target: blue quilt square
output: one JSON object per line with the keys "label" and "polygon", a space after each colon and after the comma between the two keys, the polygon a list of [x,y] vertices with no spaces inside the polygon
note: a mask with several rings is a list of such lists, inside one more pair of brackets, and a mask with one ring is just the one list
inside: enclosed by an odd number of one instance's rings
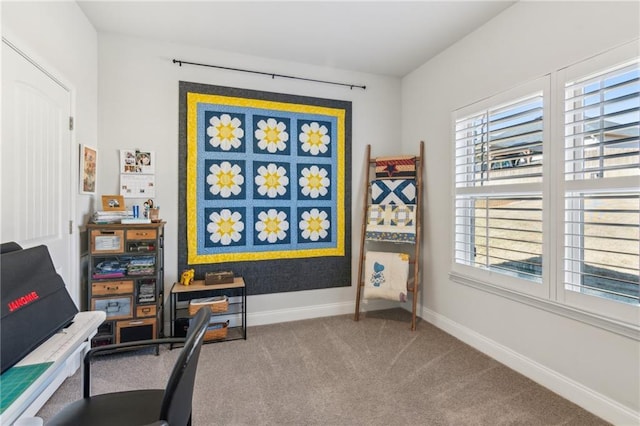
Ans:
{"label": "blue quilt square", "polygon": [[245,141],[245,126],[246,128],[245,114],[214,111],[204,111],[204,142],[205,151],[220,152],[246,152]]}
{"label": "blue quilt square", "polygon": [[374,180],[371,184],[371,196],[372,204],[391,205],[401,205],[416,204],[416,181],[413,179],[404,179],[390,180],[385,179],[381,180]]}
{"label": "blue quilt square", "polygon": [[298,215],[298,222],[297,226],[298,232],[298,243],[314,243],[331,241],[332,228],[331,219],[331,208],[327,207],[300,207],[297,209]]}
{"label": "blue quilt square", "polygon": [[264,245],[287,244],[291,244],[291,220],[290,207],[254,207],[253,212],[254,221],[253,230],[253,239],[254,245]]}
{"label": "blue quilt square", "polygon": [[265,162],[255,161],[253,164],[253,174],[254,178],[253,187],[253,198],[259,200],[270,199],[287,200],[291,199],[290,164],[281,162]]}
{"label": "blue quilt square", "polygon": [[242,207],[234,207],[230,208],[204,208],[204,230],[205,234],[204,243],[204,247],[219,247],[242,246],[246,246],[246,208]]}
{"label": "blue quilt square", "polygon": [[299,156],[316,157],[332,157],[332,146],[334,142],[332,140],[332,124],[326,121],[298,120],[296,138]]}
{"label": "blue quilt square", "polygon": [[246,165],[244,160],[231,160],[227,161],[215,160],[205,160],[204,165],[204,171],[203,175],[206,183],[205,182],[204,200],[237,200],[246,198],[245,184],[246,176]]}
{"label": "blue quilt square", "polygon": [[297,186],[298,189],[297,194],[299,200],[330,200],[332,195],[331,190],[331,184],[332,174],[331,165],[327,164],[301,164],[297,164],[297,175],[298,179]]}
{"label": "blue quilt square", "polygon": [[291,134],[290,119],[271,116],[255,115],[253,118],[253,152],[257,154],[269,154],[290,155]]}

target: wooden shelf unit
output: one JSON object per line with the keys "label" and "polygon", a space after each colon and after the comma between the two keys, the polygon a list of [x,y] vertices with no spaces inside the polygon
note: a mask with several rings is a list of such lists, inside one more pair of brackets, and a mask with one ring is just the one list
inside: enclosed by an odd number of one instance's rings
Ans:
{"label": "wooden shelf unit", "polygon": [[[164,335],[164,222],[146,224],[88,224],[89,251],[86,298],[88,310],[103,310],[108,316],[92,340],[92,347],[109,344],[158,338]],[[122,266],[132,261],[131,265],[146,258],[153,258],[153,271],[148,268],[138,273],[128,267],[126,271],[112,274],[101,273],[97,266],[110,262],[117,262]]]}

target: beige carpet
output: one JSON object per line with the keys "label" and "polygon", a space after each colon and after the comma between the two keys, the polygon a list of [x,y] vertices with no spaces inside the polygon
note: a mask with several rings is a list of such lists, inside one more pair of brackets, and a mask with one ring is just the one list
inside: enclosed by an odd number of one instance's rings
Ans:
{"label": "beige carpet", "polygon": [[[248,340],[204,345],[202,350],[194,394],[193,425],[561,425],[603,425],[607,423],[422,320],[415,333],[409,330],[410,315],[402,309],[365,313],[359,322],[352,321],[352,316],[340,316],[248,328]],[[94,393],[149,387],[163,388],[179,349],[162,349],[159,357],[151,353],[122,354],[104,357],[94,363],[92,387]],[[80,378],[78,373],[67,380],[38,414],[46,420],[66,404],[80,397]]]}

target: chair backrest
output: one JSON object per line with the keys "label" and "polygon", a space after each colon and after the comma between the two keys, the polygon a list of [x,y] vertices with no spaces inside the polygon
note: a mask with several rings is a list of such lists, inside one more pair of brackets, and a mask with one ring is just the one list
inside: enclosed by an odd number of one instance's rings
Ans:
{"label": "chair backrest", "polygon": [[194,316],[188,329],[185,344],[177,360],[167,384],[161,406],[160,419],[165,420],[172,426],[185,426],[189,424],[192,408],[192,398],[198,360],[205,333],[209,323],[211,312],[208,307],[203,307]]}

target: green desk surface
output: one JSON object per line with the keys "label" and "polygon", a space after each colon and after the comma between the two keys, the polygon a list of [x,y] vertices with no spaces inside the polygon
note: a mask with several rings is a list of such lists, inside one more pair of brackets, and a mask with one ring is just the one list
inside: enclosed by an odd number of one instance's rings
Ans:
{"label": "green desk surface", "polygon": [[37,380],[39,376],[51,366],[53,362],[42,363],[23,366],[15,366],[4,372],[0,377],[0,413],[1,415],[31,384]]}

